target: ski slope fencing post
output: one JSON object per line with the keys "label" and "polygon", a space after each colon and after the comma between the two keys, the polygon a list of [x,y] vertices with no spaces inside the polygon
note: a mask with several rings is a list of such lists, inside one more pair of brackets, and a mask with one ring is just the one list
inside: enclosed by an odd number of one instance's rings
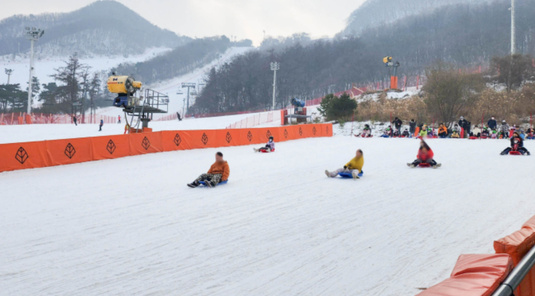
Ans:
{"label": "ski slope fencing post", "polygon": [[[526,254],[510,274],[495,292],[491,296],[508,296],[515,295],[514,291],[520,284],[529,273],[535,264],[535,247],[532,247],[530,251]],[[518,293],[517,296],[526,295],[534,295],[531,293]]]}
{"label": "ski slope fencing post", "polygon": [[[494,242],[494,248],[497,253],[505,253],[510,255],[517,270],[515,273],[515,280],[513,283],[517,285],[515,288],[515,295],[520,296],[535,295],[535,270],[533,270],[532,265],[533,255],[531,251],[535,245],[535,216],[527,221],[521,228],[521,229],[509,235]],[[516,280],[520,278],[521,282],[516,283]],[[526,260],[522,260],[526,257]]]}
{"label": "ski slope fencing post", "polygon": [[305,124],[289,126],[261,128],[206,130],[165,131],[94,137],[51,140],[32,142],[0,144],[0,172],[32,168],[38,168],[91,161],[117,158],[159,152],[209,148],[216,148],[236,146],[254,145],[267,142],[272,135],[276,142],[281,142],[318,137],[333,137],[332,124]]}

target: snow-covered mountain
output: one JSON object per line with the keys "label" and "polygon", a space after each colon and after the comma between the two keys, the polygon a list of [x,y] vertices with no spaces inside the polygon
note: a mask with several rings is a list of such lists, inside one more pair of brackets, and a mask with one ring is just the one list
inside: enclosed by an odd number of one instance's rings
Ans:
{"label": "snow-covered mountain", "polygon": [[31,43],[25,38],[25,27],[37,27],[45,30],[44,36],[36,43],[36,57],[65,57],[77,53],[81,57],[128,55],[132,54],[136,55],[146,52],[148,48],[165,47],[172,48],[188,42],[191,38],[179,36],[175,33],[155,26],[121,3],[113,1],[97,1],[81,9],[67,13],[50,13],[35,15],[16,15],[0,21],[0,55],[14,55],[27,53]]}
{"label": "snow-covered mountain", "polygon": [[402,0],[367,0],[364,4],[354,11],[353,11],[348,20],[347,28],[340,34],[345,35],[357,35],[367,28],[371,28],[386,24],[392,23],[396,21],[409,16],[430,13],[443,6],[458,4],[464,4],[477,5],[483,3],[491,2],[494,0]]}

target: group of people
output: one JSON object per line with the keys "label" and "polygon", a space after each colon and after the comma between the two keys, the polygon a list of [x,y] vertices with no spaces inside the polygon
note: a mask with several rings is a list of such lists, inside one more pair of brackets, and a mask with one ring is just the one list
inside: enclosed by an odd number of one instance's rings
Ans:
{"label": "group of people", "polygon": [[[471,122],[461,116],[458,122],[454,123],[450,128],[444,123],[440,123],[437,130],[423,123],[417,124],[415,120],[411,119],[409,123],[409,127],[402,130],[403,126],[402,120],[396,117],[392,123],[386,127],[381,137],[385,138],[396,137],[406,138],[411,137],[436,138],[456,138],[489,139],[510,139],[514,132],[518,132],[519,136],[523,139],[535,139],[535,129],[529,128],[525,131],[515,125],[510,126],[504,119],[499,126],[494,116],[488,120],[486,125],[477,125],[472,126]],[[367,123],[362,132],[356,136],[365,137],[372,137],[371,127]]]}

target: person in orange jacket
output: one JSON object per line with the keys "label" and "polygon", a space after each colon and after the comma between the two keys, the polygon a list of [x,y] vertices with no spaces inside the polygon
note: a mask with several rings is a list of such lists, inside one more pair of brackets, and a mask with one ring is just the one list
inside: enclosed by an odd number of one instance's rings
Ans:
{"label": "person in orange jacket", "polygon": [[442,123],[441,123],[438,130],[438,136],[441,138],[447,138],[448,134],[448,130],[446,126]]}
{"label": "person in orange jacket", "polygon": [[228,163],[223,159],[223,155],[221,152],[217,152],[215,156],[216,160],[214,164],[212,164],[210,168],[206,174],[201,174],[196,180],[186,185],[191,188],[195,188],[199,186],[203,182],[209,187],[214,187],[218,184],[224,181],[228,181],[230,171]]}
{"label": "person in orange jacket", "polygon": [[441,164],[439,164],[433,159],[434,155],[433,151],[432,150],[423,139],[424,138],[421,138],[420,147],[418,151],[417,158],[413,163],[409,163],[407,164],[408,166],[413,168],[420,165],[420,164],[425,163],[429,164],[432,168],[437,168],[441,166]]}

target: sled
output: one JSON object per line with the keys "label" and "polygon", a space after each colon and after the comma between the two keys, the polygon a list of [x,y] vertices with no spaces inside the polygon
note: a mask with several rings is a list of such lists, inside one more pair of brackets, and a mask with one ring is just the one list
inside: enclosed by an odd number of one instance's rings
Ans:
{"label": "sled", "polygon": [[[422,168],[428,168],[432,167],[431,164],[427,163],[423,163],[423,162],[421,163],[417,166],[415,168],[417,167]],[[437,168],[442,166],[441,165],[441,164],[437,164]]]}
{"label": "sled", "polygon": [[259,152],[264,153],[270,153],[275,152],[275,149],[271,150],[265,149],[260,149]]}
{"label": "sled", "polygon": [[518,155],[523,155],[521,152],[517,151],[511,151],[510,150],[509,155],[515,155],[520,156]]}
{"label": "sled", "polygon": [[[215,186],[224,185],[228,183],[228,180],[224,181],[222,181]],[[199,183],[203,186],[208,187],[205,181],[200,181]]]}
{"label": "sled", "polygon": [[478,137],[472,136],[469,137],[470,140],[474,140],[478,139]]}
{"label": "sled", "polygon": [[[353,177],[351,172],[347,172],[343,171],[345,172],[341,172],[338,174],[341,178],[346,179],[352,179]],[[360,179],[363,175],[363,170],[362,172],[358,174],[358,175]]]}

